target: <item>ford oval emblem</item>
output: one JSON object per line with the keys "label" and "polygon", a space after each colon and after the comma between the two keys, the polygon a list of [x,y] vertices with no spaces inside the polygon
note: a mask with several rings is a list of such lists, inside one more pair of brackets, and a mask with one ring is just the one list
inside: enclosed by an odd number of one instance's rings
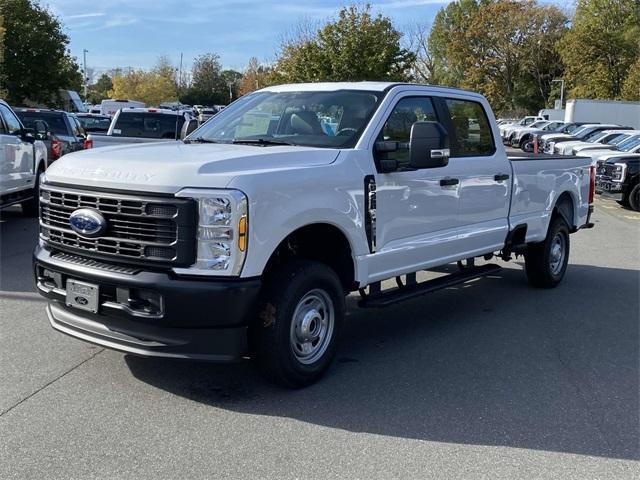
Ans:
{"label": "ford oval emblem", "polygon": [[69,218],[69,222],[72,229],[79,234],[86,237],[95,237],[105,232],[107,226],[107,222],[104,216],[99,211],[88,208],[81,208],[72,212]]}

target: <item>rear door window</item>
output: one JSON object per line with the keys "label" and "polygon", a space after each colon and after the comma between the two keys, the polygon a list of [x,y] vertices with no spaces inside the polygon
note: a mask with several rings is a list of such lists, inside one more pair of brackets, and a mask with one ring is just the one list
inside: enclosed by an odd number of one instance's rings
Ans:
{"label": "rear door window", "polygon": [[447,98],[445,101],[448,108],[455,135],[450,135],[451,151],[451,157],[484,156],[492,155],[495,151],[495,147],[491,127],[483,107],[480,103],[473,101]]}

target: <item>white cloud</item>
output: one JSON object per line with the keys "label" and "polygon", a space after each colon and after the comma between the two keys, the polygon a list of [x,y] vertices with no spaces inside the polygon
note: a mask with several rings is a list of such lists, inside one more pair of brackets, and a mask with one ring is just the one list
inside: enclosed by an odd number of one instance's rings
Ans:
{"label": "white cloud", "polygon": [[64,16],[66,17],[64,18],[68,20],[78,19],[82,19],[100,17],[105,16],[106,14],[102,12],[93,12],[95,13],[90,13]]}

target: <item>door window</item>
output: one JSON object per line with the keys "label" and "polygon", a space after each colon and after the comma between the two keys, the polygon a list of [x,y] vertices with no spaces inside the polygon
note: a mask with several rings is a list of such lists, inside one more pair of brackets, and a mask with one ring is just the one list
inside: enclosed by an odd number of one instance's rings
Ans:
{"label": "door window", "polygon": [[20,132],[22,127],[19,121],[15,115],[4,105],[0,104],[0,112],[5,122],[9,134],[16,134]]}
{"label": "door window", "polygon": [[[420,121],[437,121],[437,117],[435,111],[431,98],[427,97],[405,97],[398,102],[389,116],[383,128],[378,137],[378,141],[392,141],[408,143],[410,139],[411,129],[414,123]],[[409,162],[409,149],[405,147],[393,152],[386,153],[386,158],[397,160],[399,165],[406,164]]]}
{"label": "door window", "polygon": [[445,99],[448,108],[455,133],[455,138],[451,138],[451,157],[482,156],[492,155],[495,151],[491,127],[485,112],[481,104],[473,101],[454,99]]}

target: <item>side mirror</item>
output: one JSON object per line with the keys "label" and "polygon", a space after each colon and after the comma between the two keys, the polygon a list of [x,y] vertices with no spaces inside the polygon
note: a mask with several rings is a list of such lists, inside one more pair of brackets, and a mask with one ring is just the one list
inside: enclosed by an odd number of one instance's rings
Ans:
{"label": "side mirror", "polygon": [[34,129],[28,128],[23,128],[20,133],[20,136],[22,140],[26,142],[33,143],[36,139],[36,133]]}
{"label": "side mirror", "polygon": [[448,163],[450,154],[448,133],[445,129],[439,122],[429,121],[417,122],[412,125],[410,137],[410,154],[409,167],[417,169],[445,167]]}
{"label": "side mirror", "polygon": [[42,140],[47,139],[50,135],[50,133],[48,129],[48,125],[42,120],[36,120],[34,123],[36,140],[37,139]]}

